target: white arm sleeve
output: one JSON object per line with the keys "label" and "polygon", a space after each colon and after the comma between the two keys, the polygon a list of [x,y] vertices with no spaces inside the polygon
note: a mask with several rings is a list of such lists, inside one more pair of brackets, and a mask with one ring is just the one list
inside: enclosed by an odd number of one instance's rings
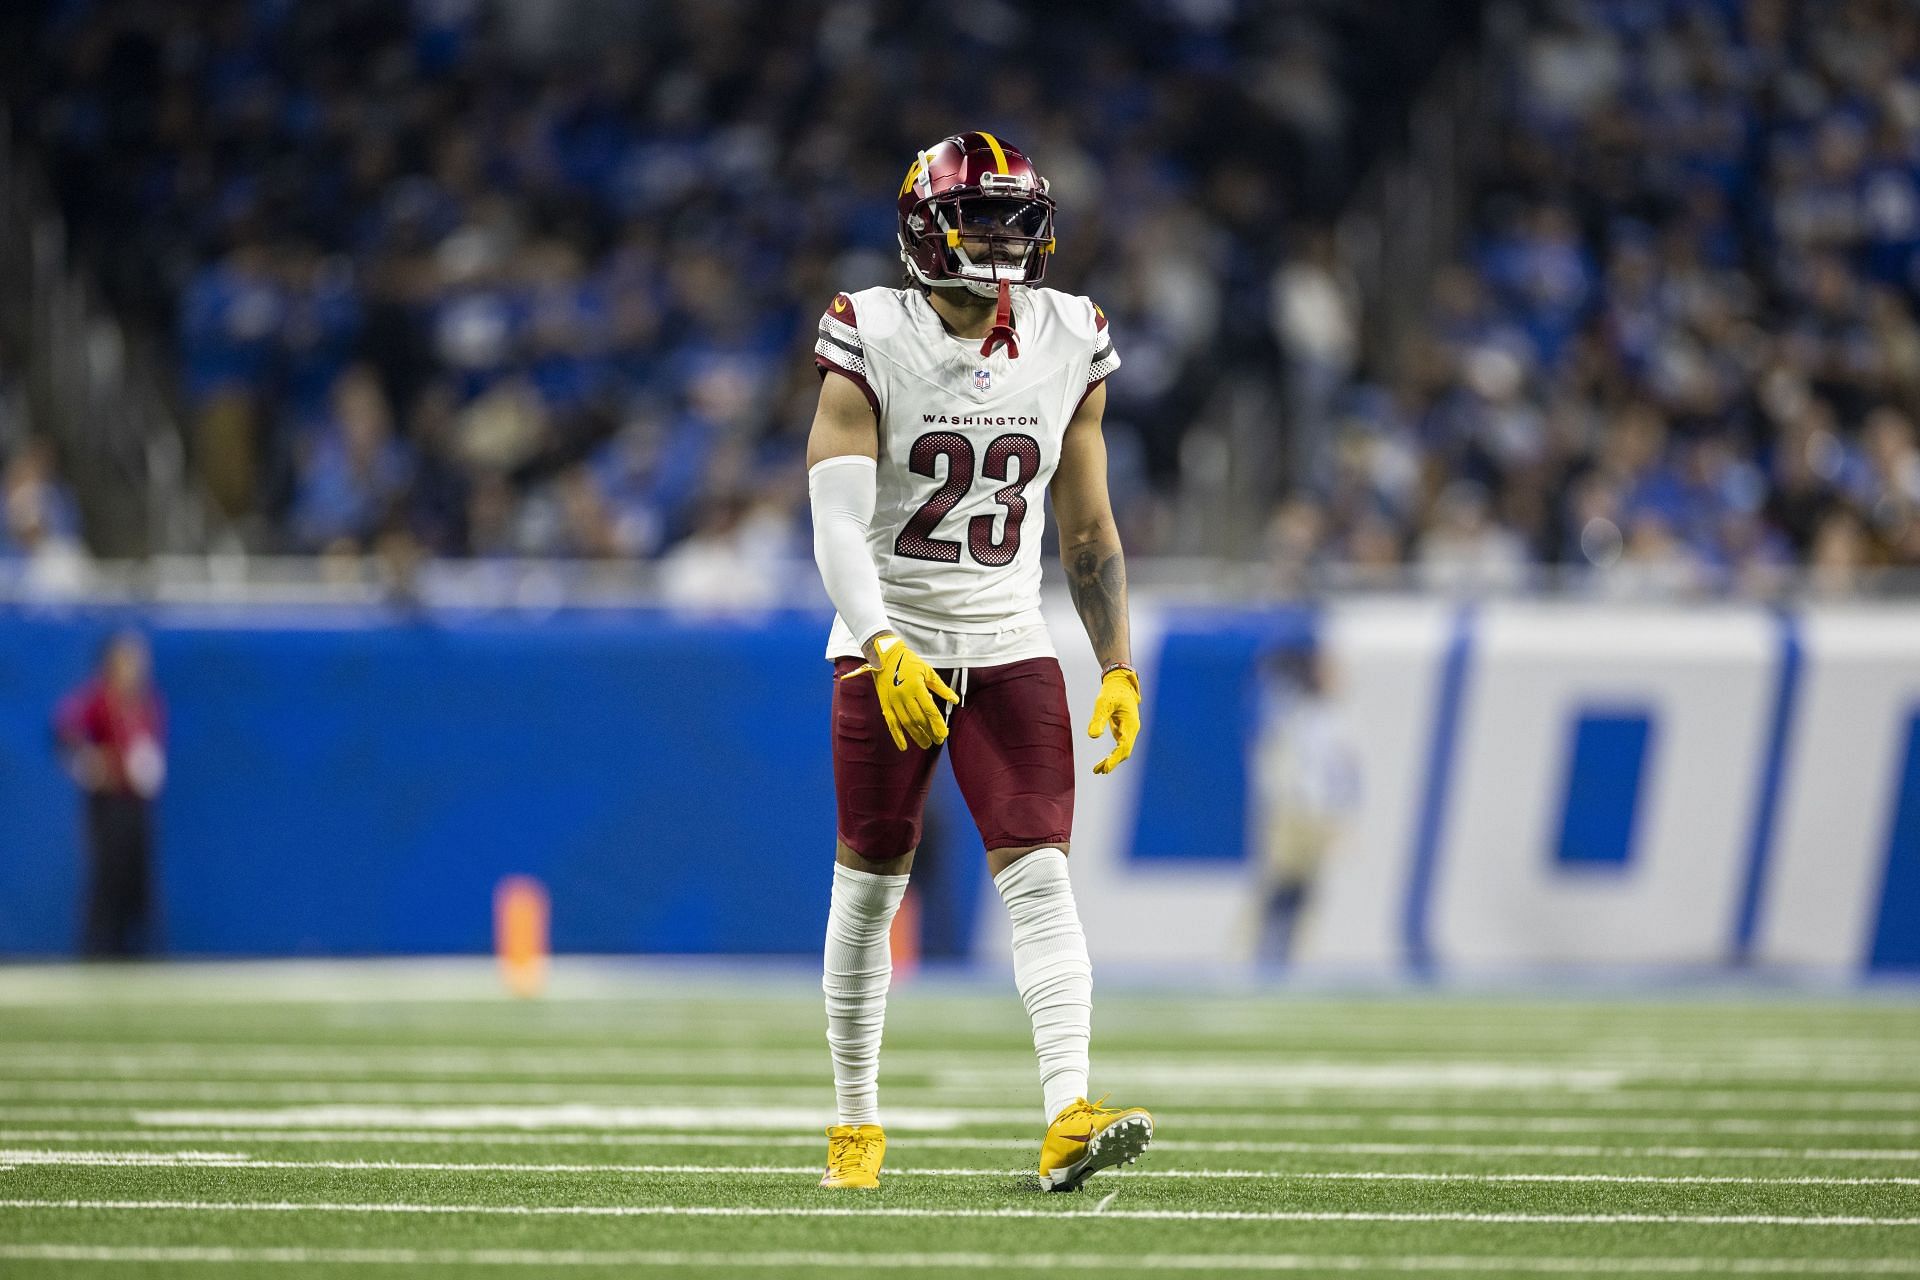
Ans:
{"label": "white arm sleeve", "polygon": [[808,478],[814,534],[814,554],[827,594],[857,642],[863,644],[877,633],[891,629],[885,611],[879,576],[866,540],[877,501],[877,465],[874,459],[854,454],[827,458],[810,469]]}

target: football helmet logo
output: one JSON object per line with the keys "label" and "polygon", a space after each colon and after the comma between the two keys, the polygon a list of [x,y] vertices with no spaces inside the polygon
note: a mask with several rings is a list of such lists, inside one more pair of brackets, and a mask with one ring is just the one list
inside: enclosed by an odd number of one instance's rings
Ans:
{"label": "football helmet logo", "polygon": [[963,287],[981,296],[996,296],[1000,283],[1035,285],[1044,277],[1047,261],[1054,248],[1053,216],[1055,207],[1046,182],[1023,152],[988,133],[970,132],[946,138],[919,154],[906,175],[898,196],[898,235],[902,259],[915,280],[930,287]]}

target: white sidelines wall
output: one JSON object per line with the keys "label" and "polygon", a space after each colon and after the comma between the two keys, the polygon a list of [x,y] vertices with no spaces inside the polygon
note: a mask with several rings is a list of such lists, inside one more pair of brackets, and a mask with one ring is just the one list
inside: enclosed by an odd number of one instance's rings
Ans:
{"label": "white sidelines wall", "polygon": [[[1909,755],[1920,704],[1920,607],[1629,606],[1526,602],[1469,605],[1410,599],[1329,605],[1317,619],[1322,650],[1333,663],[1365,799],[1322,875],[1295,962],[1319,972],[1491,971],[1558,966],[1781,967],[1848,973],[1912,960],[1920,920],[1906,918],[1914,896],[1888,887],[1920,868],[1920,851],[1895,831],[1902,804],[1920,805]],[[1255,951],[1254,859],[1140,860],[1131,849],[1142,779],[1154,746],[1150,725],[1137,757],[1111,779],[1087,774],[1101,749],[1081,736],[1074,878],[1096,960],[1106,964],[1248,966]],[[1078,723],[1083,725],[1098,678],[1070,611],[1056,606],[1053,619]],[[1193,619],[1150,598],[1135,601],[1135,650],[1151,688],[1162,635]],[[1004,956],[1005,914],[991,901],[982,909],[979,956]],[[1220,769],[1248,767],[1233,726],[1221,726]],[[1602,858],[1564,857],[1565,834]]]}

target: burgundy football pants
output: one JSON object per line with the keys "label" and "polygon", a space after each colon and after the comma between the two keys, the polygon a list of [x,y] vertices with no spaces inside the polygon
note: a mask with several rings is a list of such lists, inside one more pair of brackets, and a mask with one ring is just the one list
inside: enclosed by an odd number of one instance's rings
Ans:
{"label": "burgundy football pants", "polygon": [[[1070,839],[1074,790],[1071,732],[1064,682],[1058,662],[1049,657],[965,670],[942,669],[939,676],[964,697],[948,713],[948,746],[955,778],[988,849],[1064,843]],[[863,665],[855,658],[836,659],[831,731],[839,839],[861,856],[877,862],[897,857],[917,848],[931,775],[943,747],[897,749],[886,726],[870,674],[839,679]]]}

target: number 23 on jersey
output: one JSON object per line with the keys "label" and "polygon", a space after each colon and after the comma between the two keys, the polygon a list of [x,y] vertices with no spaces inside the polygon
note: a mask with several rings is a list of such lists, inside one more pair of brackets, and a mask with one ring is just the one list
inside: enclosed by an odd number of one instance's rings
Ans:
{"label": "number 23 on jersey", "polygon": [[[960,540],[933,536],[938,525],[965,497],[975,482],[975,448],[966,435],[936,430],[916,438],[908,454],[908,469],[918,475],[938,479],[940,458],[946,460],[946,479],[906,522],[895,541],[894,552],[903,557],[943,563],[960,563],[963,548]],[[1029,506],[1023,492],[1041,466],[1041,447],[1033,436],[1015,433],[998,436],[989,443],[979,467],[981,480],[1002,482],[992,497],[1005,511],[1004,531],[997,541],[994,536],[994,514],[975,515],[967,521],[967,552],[976,563],[994,568],[1010,564],[1019,552],[1022,526]]]}

